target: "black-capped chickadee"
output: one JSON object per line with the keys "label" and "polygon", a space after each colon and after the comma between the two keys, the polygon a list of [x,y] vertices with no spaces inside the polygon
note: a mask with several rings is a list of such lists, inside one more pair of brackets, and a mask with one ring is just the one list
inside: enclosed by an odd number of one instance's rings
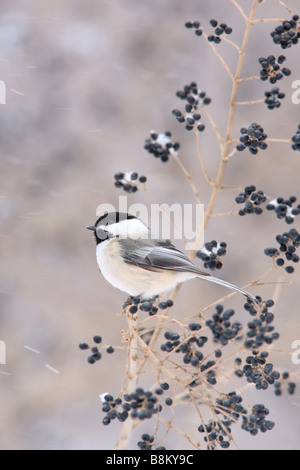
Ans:
{"label": "black-capped chickadee", "polygon": [[97,246],[96,250],[97,260],[100,270],[107,281],[117,288],[132,296],[137,296],[145,298],[150,298],[161,294],[176,287],[178,284],[194,278],[198,278],[219,284],[244,295],[252,301],[256,302],[256,297],[236,286],[200,270],[180,251],[168,240],[151,238],[151,233],[149,229],[139,218],[125,213],[115,212],[105,214],[96,221],[95,225],[86,228],[94,232]]}

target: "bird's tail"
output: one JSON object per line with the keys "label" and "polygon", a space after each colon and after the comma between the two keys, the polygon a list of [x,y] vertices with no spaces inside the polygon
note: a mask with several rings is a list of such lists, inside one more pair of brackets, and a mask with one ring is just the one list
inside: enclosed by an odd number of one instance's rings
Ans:
{"label": "bird's tail", "polygon": [[257,301],[256,297],[244,290],[228,282],[212,276],[210,275],[204,275],[198,274],[198,278],[204,279],[211,282],[221,285],[239,293],[247,297],[251,301],[256,303]]}

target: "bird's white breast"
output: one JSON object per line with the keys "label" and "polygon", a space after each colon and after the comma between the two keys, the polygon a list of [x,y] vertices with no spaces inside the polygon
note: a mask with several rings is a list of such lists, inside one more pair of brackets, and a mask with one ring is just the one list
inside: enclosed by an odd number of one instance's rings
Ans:
{"label": "bird's white breast", "polygon": [[146,270],[134,265],[128,264],[123,260],[119,250],[118,238],[114,238],[105,241],[97,245],[97,261],[100,269],[103,275],[110,284],[132,296],[141,296],[149,297],[160,294],[175,287],[179,283],[196,276],[192,273],[169,271],[155,272]]}

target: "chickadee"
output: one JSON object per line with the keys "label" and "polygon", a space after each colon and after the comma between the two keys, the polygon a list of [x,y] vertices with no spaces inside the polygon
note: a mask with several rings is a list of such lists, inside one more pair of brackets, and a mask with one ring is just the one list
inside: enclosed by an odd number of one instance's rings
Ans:
{"label": "chickadee", "polygon": [[95,224],[86,228],[94,232],[97,246],[96,251],[97,260],[100,270],[107,281],[117,288],[133,296],[148,298],[159,295],[171,289],[175,288],[178,284],[194,278],[198,278],[219,284],[244,295],[252,301],[256,302],[256,298],[252,295],[238,287],[200,270],[180,251],[168,240],[158,239],[152,239],[150,230],[140,219],[130,214],[117,212],[106,214],[99,218]]}

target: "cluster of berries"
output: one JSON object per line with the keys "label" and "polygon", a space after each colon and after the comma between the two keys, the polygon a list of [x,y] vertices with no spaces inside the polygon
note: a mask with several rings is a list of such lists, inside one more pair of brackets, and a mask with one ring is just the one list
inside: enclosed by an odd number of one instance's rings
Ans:
{"label": "cluster of berries", "polygon": [[[183,354],[183,360],[184,364],[189,364],[194,367],[198,367],[203,360],[204,356],[202,352],[197,350],[196,345],[200,348],[207,342],[208,338],[206,337],[199,337],[193,336],[187,340],[180,341],[180,337],[179,334],[168,331],[164,335],[167,342],[161,345],[161,350],[168,352],[172,350],[176,347],[176,352]],[[196,324],[191,324],[192,331],[195,331]],[[197,325],[197,329],[201,329],[201,325],[199,323],[199,328]]]}
{"label": "cluster of berries", "polygon": [[[208,339],[206,336],[197,336],[196,334],[187,339],[180,339],[180,335],[171,331],[166,331],[164,336],[167,341],[161,345],[161,350],[165,352],[170,352],[174,350],[177,353],[183,354],[183,363],[186,365],[191,365],[192,367],[199,368],[200,372],[205,372],[206,381],[211,385],[216,385],[215,372],[212,368],[215,364],[215,361],[211,360],[204,362],[204,355],[198,348],[202,348],[207,343]],[[195,332],[201,329],[200,323],[189,323],[188,327],[191,332]],[[192,387],[198,385],[198,381],[192,381],[189,385]],[[216,357],[220,357],[221,354],[216,353]]]}
{"label": "cluster of berries", "polygon": [[[100,398],[103,404],[102,410],[106,415],[103,420],[103,424],[108,425],[112,420],[116,418],[120,421],[125,421],[130,416],[139,420],[150,419],[153,415],[158,413],[162,410],[163,406],[159,401],[159,396],[163,395],[164,391],[169,390],[169,383],[163,383],[153,391],[146,391],[142,388],[137,388],[132,394],[124,394],[122,398],[118,398],[114,399],[113,396],[107,393],[100,395]],[[173,402],[172,398],[167,397],[164,402],[166,406],[171,406]]]}
{"label": "cluster of berries", "polygon": [[269,323],[272,323],[274,316],[270,311],[266,315],[256,318],[252,321],[248,323],[248,329],[246,335],[247,339],[245,340],[244,345],[247,349],[258,348],[262,346],[265,343],[269,345],[274,341],[279,338],[279,334],[274,331],[274,327]]}
{"label": "cluster of berries", "polygon": [[173,155],[177,156],[180,145],[178,142],[172,142],[172,135],[170,131],[162,132],[164,133],[159,133],[155,131],[151,131],[150,137],[145,140],[144,148],[151,154],[156,158],[159,158],[164,163],[168,161]]}
{"label": "cluster of berries", "polygon": [[283,374],[282,372],[281,380],[276,382],[275,383],[274,388],[275,386],[275,395],[277,396],[281,396],[282,394],[282,385],[286,385],[287,390],[288,394],[293,395],[295,391],[296,387],[296,386],[295,382],[290,381],[286,381],[289,379],[289,372],[284,372]]}
{"label": "cluster of berries", "polygon": [[180,335],[177,333],[170,331],[166,331],[168,332],[165,332],[164,336],[167,341],[161,345],[161,350],[165,352],[170,352],[176,348],[181,344]]}
{"label": "cluster of berries", "polygon": [[218,243],[217,241],[213,240],[210,242],[205,243],[204,247],[196,253],[197,257],[204,261],[204,268],[212,270],[219,269],[223,268],[223,263],[220,258],[226,254],[226,250],[227,244],[223,242]]}
{"label": "cluster of berries", "polygon": [[258,215],[262,213],[263,209],[259,206],[265,202],[266,202],[266,197],[262,191],[256,191],[256,187],[254,185],[246,186],[244,192],[239,194],[235,199],[236,203],[240,204],[244,204],[244,206],[239,212],[239,216],[243,216],[247,214],[254,214]]}
{"label": "cluster of berries", "polygon": [[115,187],[120,188],[122,188],[125,192],[129,193],[133,193],[138,191],[139,187],[138,188],[138,183],[146,183],[147,179],[144,175],[139,176],[137,172],[129,172],[125,173],[121,172],[118,172],[118,173],[114,175],[115,183],[114,182]]}
{"label": "cluster of berries", "polygon": [[274,327],[270,324],[274,321],[274,314],[268,310],[274,305],[274,301],[271,299],[266,301],[262,301],[261,297],[257,297],[257,305],[254,305],[252,301],[248,300],[244,306],[245,310],[246,310],[254,317],[255,317],[252,321],[248,323],[248,329],[246,333],[246,338],[244,344],[245,348],[250,349],[258,349],[265,343],[269,345],[274,341],[279,338],[279,334],[274,331]]}
{"label": "cluster of berries", "polygon": [[173,302],[170,298],[165,301],[160,301],[157,305],[158,296],[154,297],[150,299],[146,299],[136,296],[138,297],[129,297],[123,306],[124,311],[129,306],[129,311],[132,315],[136,314],[140,310],[146,312],[151,316],[156,315],[159,309],[164,310],[173,307]]}
{"label": "cluster of berries", "polygon": [[241,143],[236,146],[237,151],[242,151],[248,148],[251,154],[258,154],[258,149],[264,150],[267,148],[267,144],[265,141],[267,138],[267,134],[265,134],[263,129],[260,125],[256,123],[252,123],[248,128],[241,128],[240,131],[241,135],[240,140]]}
{"label": "cluster of berries", "polygon": [[142,450],[165,450],[167,449],[163,446],[159,446],[155,447],[153,445],[154,440],[154,436],[147,433],[143,433],[139,442],[138,440],[137,446]]}
{"label": "cluster of berries", "polygon": [[299,20],[299,15],[294,15],[291,20],[283,21],[281,25],[277,26],[274,31],[271,32],[271,36],[273,39],[273,43],[281,45],[282,49],[286,49],[290,47],[294,44],[298,43],[300,35],[299,27],[297,23]]}
{"label": "cluster of berries", "polygon": [[260,77],[262,81],[270,80],[269,81],[272,85],[283,78],[283,76],[288,76],[291,74],[291,70],[285,67],[281,68],[281,65],[286,61],[286,57],[282,55],[276,59],[272,54],[266,58],[263,57],[259,58],[259,62],[262,68],[260,72]]}
{"label": "cluster of berries", "polygon": [[276,424],[272,421],[266,420],[266,418],[269,414],[269,410],[262,404],[257,404],[253,406],[250,416],[246,415],[242,416],[242,429],[245,430],[254,436],[260,431],[264,433],[265,432],[273,429]]}
{"label": "cluster of berries", "polygon": [[[91,354],[88,358],[89,365],[90,364],[94,364],[102,358],[102,354],[99,348],[99,346],[102,342],[102,337],[98,335],[95,335],[93,339],[95,346],[90,347],[86,342],[83,342],[79,344],[79,348],[83,351],[88,350],[92,353]],[[115,350],[112,346],[110,346],[106,348],[106,352],[109,354],[113,354]]]}
{"label": "cluster of berries", "polygon": [[[210,360],[205,363],[202,363],[199,369],[201,373],[205,372],[205,378],[207,385],[216,385],[217,383],[216,377],[216,373],[213,367],[216,365],[215,361],[211,360]],[[193,374],[197,377],[191,381],[188,385],[190,386],[188,387],[196,387],[200,385],[200,383],[204,383],[203,377],[199,378],[199,373],[198,371]]]}
{"label": "cluster of berries", "polygon": [[189,21],[185,23],[185,27],[188,29],[193,30],[195,31],[195,35],[200,36],[202,36],[203,32],[201,25],[199,21]]}
{"label": "cluster of berries", "polygon": [[300,124],[299,124],[295,135],[292,136],[292,149],[296,151],[300,151]]}
{"label": "cluster of berries", "polygon": [[204,131],[205,125],[199,122],[201,118],[201,116],[198,111],[199,105],[208,105],[211,103],[211,99],[207,97],[205,92],[200,90],[195,82],[191,82],[189,85],[185,85],[184,89],[176,92],[176,96],[185,101],[186,100],[185,113],[178,109],[173,109],[172,113],[179,123],[185,123],[186,130],[193,130],[196,124],[197,126],[197,130],[200,132]]}
{"label": "cluster of berries", "polygon": [[242,403],[243,399],[241,395],[239,395],[234,391],[228,393],[225,397],[216,399],[216,406],[215,410],[216,414],[224,413],[224,416],[228,417],[230,415],[234,420],[238,420],[241,414],[247,414],[247,410],[243,407]]}
{"label": "cluster of berries", "polygon": [[231,432],[230,425],[232,422],[231,420],[227,420],[215,421],[211,420],[206,424],[201,424],[198,428],[199,433],[205,433],[204,441],[208,443],[207,448],[209,450],[214,450],[219,446],[224,449],[230,447],[230,442],[227,440],[228,436]]}
{"label": "cluster of berries", "polygon": [[211,98],[208,97],[204,91],[200,90],[196,82],[192,82],[188,85],[185,85],[183,89],[176,92],[176,96],[181,99],[186,101],[187,105],[191,105],[195,108],[188,108],[189,111],[196,110],[196,107],[200,104],[207,106],[211,103]]}
{"label": "cluster of berries", "polygon": [[218,21],[214,19],[210,19],[210,24],[214,29],[214,30],[213,34],[208,35],[207,39],[209,42],[213,42],[218,45],[221,41],[221,36],[225,34],[229,36],[232,32],[232,28],[227,25],[228,24],[222,23],[218,24]]}
{"label": "cluster of berries", "polygon": [[[268,248],[264,250],[265,255],[271,257],[275,260],[277,265],[283,267],[285,264],[284,256],[287,261],[291,261],[295,263],[299,262],[299,257],[296,253],[296,249],[300,246],[300,235],[296,229],[291,229],[290,231],[276,236],[276,240],[279,244],[279,249],[275,248]],[[286,272],[290,274],[294,272],[294,267],[289,265],[285,267]]]}
{"label": "cluster of berries", "polygon": [[231,323],[231,318],[236,312],[232,309],[228,309],[224,311],[224,307],[220,304],[216,306],[216,312],[212,315],[212,319],[206,320],[206,325],[209,327],[213,334],[214,341],[224,346],[228,344],[229,341],[237,337],[242,329],[242,325],[238,322]]}
{"label": "cluster of berries", "polygon": [[[266,363],[266,358],[270,355],[265,351],[260,352],[256,350],[252,350],[252,355],[249,355],[246,359],[245,364],[242,369],[238,369],[235,373],[238,377],[246,377],[248,383],[254,383],[257,390],[266,390],[269,385],[275,384],[275,381],[280,378],[279,372],[273,370],[273,364],[269,363]],[[238,364],[241,359],[237,358],[235,362]]]}
{"label": "cluster of berries", "polygon": [[272,211],[274,210],[276,214],[279,219],[284,219],[287,224],[292,224],[296,216],[300,214],[300,204],[296,207],[292,207],[297,200],[296,196],[292,196],[286,200],[281,197],[276,198],[267,204],[266,209]]}
{"label": "cluster of berries", "polygon": [[[114,399],[114,397],[108,393],[100,394],[100,399],[102,403],[102,411],[107,414],[103,419],[103,424],[106,425],[110,424],[111,421],[117,418],[120,422],[124,422],[129,416],[128,410],[131,408],[126,407],[121,398]],[[121,406],[121,411],[119,410]]]}
{"label": "cluster of berries", "polygon": [[272,322],[274,318],[274,315],[269,313],[268,309],[274,306],[274,301],[271,299],[264,301],[259,296],[255,296],[257,300],[255,304],[251,299],[247,299],[246,303],[244,305],[244,309],[249,312],[251,316],[263,315],[267,315],[268,314],[273,316],[269,318],[268,324]]}
{"label": "cluster of berries", "polygon": [[215,411],[217,414],[224,413],[224,417],[227,418],[227,426],[229,426],[228,416],[230,415],[235,422],[241,417],[242,419],[242,429],[248,432],[252,435],[256,435],[259,431],[264,432],[273,429],[275,423],[266,419],[266,417],[269,413],[269,410],[262,404],[255,404],[252,408],[250,414],[247,411],[242,405],[242,396],[236,394],[236,392],[231,392],[223,399],[216,399]]}
{"label": "cluster of berries", "polygon": [[[216,373],[214,369],[212,368],[215,366],[216,362],[213,360],[208,360],[206,363],[201,365],[200,370],[202,372],[206,371],[205,374],[206,380],[208,384],[212,385],[216,385],[217,383],[216,377]],[[197,381],[194,381],[190,384],[188,385],[193,386],[198,385]]]}
{"label": "cluster of berries", "polygon": [[178,122],[187,124],[185,126],[186,130],[190,131],[194,129],[195,125],[197,124],[197,128],[199,132],[200,132],[204,131],[205,127],[205,125],[201,123],[198,124],[197,123],[201,118],[201,115],[198,113],[194,113],[186,112],[188,113],[183,113],[178,109],[174,109],[172,112],[173,116],[174,115]]}
{"label": "cluster of berries", "polygon": [[282,105],[281,104],[280,100],[284,99],[286,95],[282,92],[281,93],[278,87],[273,87],[270,91],[266,91],[265,94],[265,103],[270,110],[278,108]]}

